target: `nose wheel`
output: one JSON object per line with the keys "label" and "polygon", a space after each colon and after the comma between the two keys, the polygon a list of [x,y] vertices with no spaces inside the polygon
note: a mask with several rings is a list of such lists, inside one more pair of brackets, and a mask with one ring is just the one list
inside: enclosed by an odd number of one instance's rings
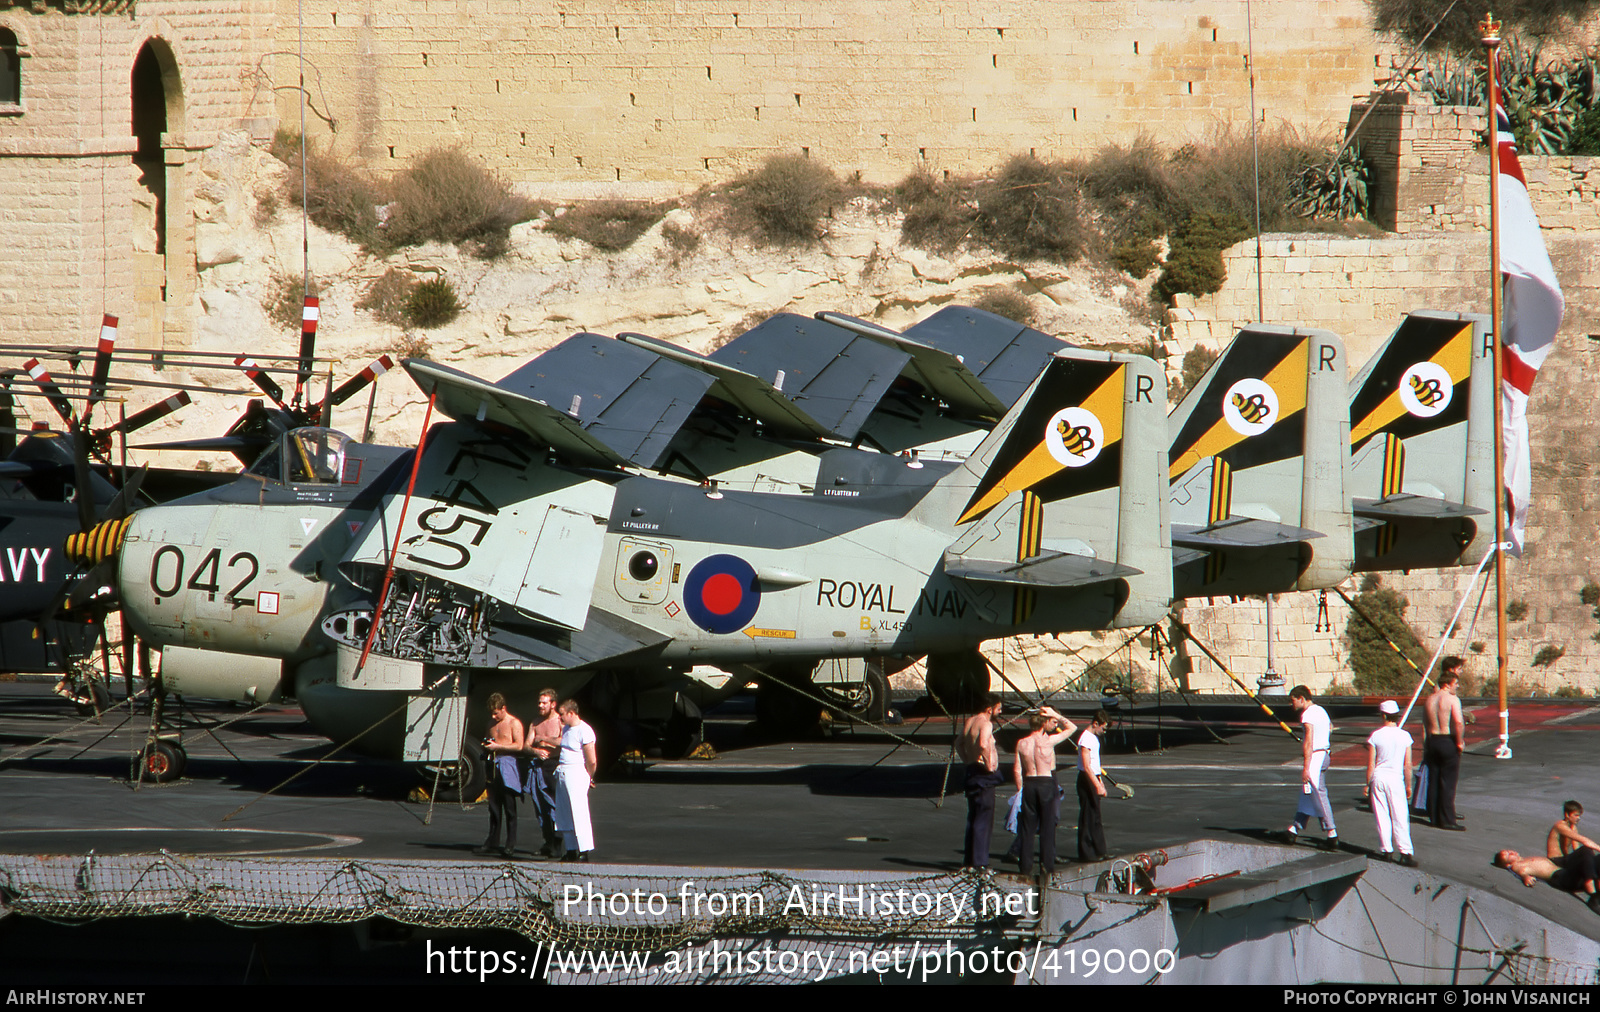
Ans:
{"label": "nose wheel", "polygon": [[165,784],[182,777],[187,764],[187,754],[181,744],[163,739],[153,739],[134,757],[131,777],[138,782]]}

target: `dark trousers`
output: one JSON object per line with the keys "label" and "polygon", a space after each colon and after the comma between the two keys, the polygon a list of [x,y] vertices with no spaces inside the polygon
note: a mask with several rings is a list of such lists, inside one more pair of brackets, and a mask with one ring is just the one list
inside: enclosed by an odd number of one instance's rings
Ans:
{"label": "dark trousers", "polygon": [[1596,878],[1596,852],[1588,847],[1580,846],[1569,854],[1551,860],[1559,869],[1550,879],[1551,885],[1568,892],[1584,892],[1586,883]]}
{"label": "dark trousers", "polygon": [[988,868],[993,824],[995,791],[1003,778],[998,771],[989,771],[981,764],[968,764],[965,768],[965,792],[968,804],[963,867]]}
{"label": "dark trousers", "polygon": [[1107,853],[1101,818],[1101,795],[1095,790],[1094,779],[1081,769],[1078,774],[1076,786],[1079,802],[1078,831],[1079,861],[1095,861],[1103,859]]}
{"label": "dark trousers", "polygon": [[560,855],[563,851],[562,837],[555,827],[555,773],[548,773],[536,762],[529,770],[528,783],[528,796],[540,825],[544,841],[553,854]]}
{"label": "dark trousers", "polygon": [[489,849],[495,849],[499,846],[500,832],[502,821],[505,825],[505,849],[514,850],[516,845],[518,792],[502,784],[495,778],[487,784],[490,825],[488,838],[484,846]]}
{"label": "dark trousers", "polygon": [[1461,752],[1450,735],[1428,735],[1425,740],[1423,761],[1428,770],[1428,813],[1431,824],[1437,827],[1457,825],[1455,798],[1459,773]]}
{"label": "dark trousers", "polygon": [[1053,872],[1056,859],[1056,832],[1059,820],[1059,796],[1055,779],[1052,775],[1028,777],[1024,779],[1019,825],[1020,853],[1020,871],[1025,876],[1032,874],[1036,837],[1038,842],[1041,868],[1047,874]]}

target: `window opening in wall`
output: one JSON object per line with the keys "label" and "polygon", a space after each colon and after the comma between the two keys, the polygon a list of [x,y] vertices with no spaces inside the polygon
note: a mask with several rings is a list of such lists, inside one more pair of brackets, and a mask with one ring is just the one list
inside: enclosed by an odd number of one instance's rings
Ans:
{"label": "window opening in wall", "polygon": [[147,43],[138,53],[131,74],[132,130],[137,142],[133,160],[135,168],[140,172],[139,185],[150,195],[153,211],[154,253],[164,255],[166,251],[166,170],[161,135],[167,131],[167,99],[160,65],[154,49]]}
{"label": "window opening in wall", "polygon": [[21,101],[21,59],[19,42],[17,37],[10,29],[0,28],[0,105],[19,105]]}

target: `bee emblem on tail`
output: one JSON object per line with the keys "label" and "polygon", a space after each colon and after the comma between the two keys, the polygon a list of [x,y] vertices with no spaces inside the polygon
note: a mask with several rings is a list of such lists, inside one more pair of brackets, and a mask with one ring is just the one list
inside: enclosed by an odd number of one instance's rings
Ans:
{"label": "bee emblem on tail", "polygon": [[1419,403],[1427,407],[1433,407],[1440,403],[1445,396],[1438,380],[1434,378],[1425,378],[1413,372],[1408,378],[1412,392]]}
{"label": "bee emblem on tail", "polygon": [[1258,393],[1247,398],[1240,393],[1232,394],[1231,402],[1240,415],[1247,421],[1253,424],[1258,424],[1264,421],[1271,413],[1271,408],[1266,401],[1265,396]]}
{"label": "bee emblem on tail", "polygon": [[1083,425],[1071,426],[1065,418],[1056,422],[1056,430],[1061,439],[1061,445],[1067,452],[1081,458],[1096,446],[1090,427]]}

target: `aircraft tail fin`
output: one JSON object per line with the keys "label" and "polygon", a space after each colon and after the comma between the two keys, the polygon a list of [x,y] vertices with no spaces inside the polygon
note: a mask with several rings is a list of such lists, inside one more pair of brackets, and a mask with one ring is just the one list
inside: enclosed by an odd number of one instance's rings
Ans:
{"label": "aircraft tail fin", "polygon": [[1079,585],[1087,579],[1127,579],[1130,593],[1119,617],[1119,625],[1154,621],[1166,612],[1171,600],[1171,544],[1165,493],[1165,377],[1158,364],[1145,357],[1073,348],[1059,352],[965,462],[937,485],[912,516],[924,524],[953,529],[958,535],[946,554],[946,571],[967,580],[1025,584],[1043,589]]}
{"label": "aircraft tail fin", "polygon": [[1373,522],[1358,538],[1356,568],[1361,571],[1440,567],[1483,557],[1493,539],[1492,526],[1471,518],[1492,513],[1494,504],[1493,459],[1493,383],[1486,315],[1415,310],[1407,315],[1349,385],[1351,459],[1350,485],[1355,515]]}
{"label": "aircraft tail fin", "polygon": [[[1170,506],[1176,537],[1184,546],[1213,553],[1201,580],[1180,585],[1185,594],[1253,593],[1332,586],[1349,576],[1353,555],[1350,507],[1345,475],[1348,453],[1343,342],[1327,331],[1253,323],[1241,330],[1174,410],[1169,420]],[[1262,566],[1259,550],[1272,550],[1282,566]]]}

